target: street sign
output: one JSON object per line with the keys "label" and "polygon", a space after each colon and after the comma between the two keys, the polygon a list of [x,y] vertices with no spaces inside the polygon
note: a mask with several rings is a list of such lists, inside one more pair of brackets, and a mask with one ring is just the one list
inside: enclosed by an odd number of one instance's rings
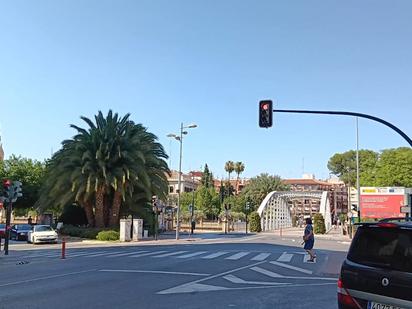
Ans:
{"label": "street sign", "polygon": [[410,213],[411,207],[409,206],[401,206],[400,208],[400,212],[403,213]]}

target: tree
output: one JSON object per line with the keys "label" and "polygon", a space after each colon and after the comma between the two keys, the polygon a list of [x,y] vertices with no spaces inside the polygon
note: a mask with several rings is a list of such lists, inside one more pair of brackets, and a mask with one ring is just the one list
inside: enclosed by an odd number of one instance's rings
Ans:
{"label": "tree", "polygon": [[227,161],[225,164],[225,171],[228,172],[228,180],[230,183],[230,177],[231,173],[234,171],[235,165],[234,167],[234,162],[232,161]]}
{"label": "tree", "polygon": [[412,187],[412,149],[404,147],[394,149],[389,149],[383,150],[381,154],[378,162],[376,167],[375,178],[376,179],[375,184],[377,186],[395,186]]}
{"label": "tree", "polygon": [[89,225],[100,227],[118,225],[121,205],[129,198],[142,205],[150,201],[152,195],[156,195],[165,200],[168,187],[167,176],[169,170],[165,161],[167,156],[162,146],[156,141],[157,137],[140,124],[136,124],[129,119],[129,113],[122,117],[109,111],[105,118],[101,111],[95,117],[95,122],[85,117],[80,117],[88,125],[87,129],[72,125],[70,126],[78,132],[73,138],[62,142],[63,147],[53,157],[47,167],[47,180],[42,189],[43,194],[38,203],[47,207],[54,203],[61,207],[69,203],[76,202],[85,209]]}
{"label": "tree", "polygon": [[207,164],[205,164],[205,166],[201,180],[201,185],[207,188],[214,187],[214,183],[213,174],[210,172]]}
{"label": "tree", "polygon": [[208,188],[204,186],[200,186],[196,191],[196,209],[201,211],[209,218],[213,218],[213,217],[218,215],[219,211],[219,200],[218,195],[214,188],[215,187]]}
{"label": "tree", "polygon": [[234,168],[235,171],[237,175],[236,182],[236,191],[238,187],[239,178],[240,174],[245,170],[245,165],[241,162],[236,162]]}
{"label": "tree", "polygon": [[[356,185],[356,151],[352,150],[342,153],[338,153],[332,156],[329,160],[328,164],[328,168],[332,173],[340,178],[343,182],[349,186]],[[372,185],[375,181],[375,170],[379,157],[379,153],[369,150],[359,150],[359,165],[360,185]]]}
{"label": "tree", "polygon": [[252,207],[256,210],[267,195],[268,194],[273,191],[285,191],[289,189],[289,187],[283,183],[281,178],[275,175],[273,176],[266,173],[262,173],[262,174],[256,177],[250,179],[249,183],[246,185],[241,194],[244,196],[244,199],[250,201]]}
{"label": "tree", "polygon": [[22,186],[23,196],[13,203],[13,208],[23,210],[27,210],[33,207],[38,199],[41,186],[44,180],[45,168],[46,164],[38,161],[13,155],[11,157],[3,162],[0,162],[0,179],[7,178],[16,181],[22,181]]}
{"label": "tree", "polygon": [[[404,147],[393,149],[386,149],[379,153],[369,150],[359,150],[359,157],[360,186],[395,186],[412,187],[412,149]],[[342,153],[338,153],[332,156],[328,163],[328,167],[332,173],[336,175],[349,186],[356,185],[356,152],[352,150]]]}
{"label": "tree", "polygon": [[323,218],[322,214],[318,213],[314,215],[314,233],[317,234],[325,234],[326,231],[324,218]]}
{"label": "tree", "polygon": [[249,223],[250,221],[249,230],[252,232],[260,232],[262,231],[260,217],[258,213],[256,212],[252,212],[249,216]]}

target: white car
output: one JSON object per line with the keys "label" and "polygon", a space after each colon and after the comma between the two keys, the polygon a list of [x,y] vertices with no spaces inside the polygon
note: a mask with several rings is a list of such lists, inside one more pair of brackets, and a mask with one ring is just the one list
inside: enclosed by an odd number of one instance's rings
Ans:
{"label": "white car", "polygon": [[48,225],[34,225],[32,231],[29,231],[27,237],[27,242],[30,243],[36,244],[37,243],[47,243],[45,242],[53,243],[57,243],[58,237],[58,235],[56,231]]}

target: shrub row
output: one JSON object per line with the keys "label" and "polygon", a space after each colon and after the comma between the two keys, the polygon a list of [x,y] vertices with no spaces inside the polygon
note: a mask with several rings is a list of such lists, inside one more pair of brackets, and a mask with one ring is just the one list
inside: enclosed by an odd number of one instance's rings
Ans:
{"label": "shrub row", "polygon": [[114,230],[107,230],[98,228],[94,228],[78,227],[70,225],[65,225],[60,229],[60,233],[63,235],[90,239],[107,240],[118,240],[119,238],[119,232]]}

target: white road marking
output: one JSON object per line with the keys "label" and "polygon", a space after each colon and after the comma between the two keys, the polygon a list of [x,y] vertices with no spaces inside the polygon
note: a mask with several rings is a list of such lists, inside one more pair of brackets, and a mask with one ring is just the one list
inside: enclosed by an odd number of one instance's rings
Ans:
{"label": "white road marking", "polygon": [[293,254],[290,254],[286,252],[283,252],[281,256],[276,260],[279,262],[290,262],[293,257]]}
{"label": "white road marking", "polygon": [[293,279],[315,280],[319,280],[332,281],[336,282],[339,279],[337,278],[333,278],[317,277],[313,277],[305,276],[307,277],[291,276],[284,276],[267,270],[259,267],[252,267],[251,270],[255,271],[273,278]]}
{"label": "white road marking", "polygon": [[285,264],[275,261],[271,261],[270,263],[274,265],[275,265],[286,268],[290,269],[307,274],[311,274],[313,273],[312,271],[297,267],[289,265],[290,264]]}
{"label": "white road marking", "polygon": [[250,260],[255,261],[262,261],[266,259],[266,258],[270,256],[270,253],[261,253],[257,255]]}
{"label": "white road marking", "polygon": [[243,257],[249,254],[251,252],[241,252],[237,253],[231,256],[225,258],[225,259],[230,260],[238,260]]}
{"label": "white road marking", "polygon": [[104,256],[107,258],[111,258],[118,257],[122,256],[131,255],[141,252],[142,251],[136,251],[132,252],[129,252],[117,254],[111,254]]}
{"label": "white road marking", "polygon": [[250,281],[246,281],[231,274],[223,277],[225,279],[233,283],[240,284],[244,284],[263,285],[289,285],[292,283],[282,283],[274,282]]}
{"label": "white road marking", "polygon": [[103,269],[101,270],[97,270],[100,272],[111,272],[130,273],[140,273],[159,274],[178,275],[201,276],[210,276],[210,274],[199,273],[181,272],[160,271],[140,270],[132,270],[112,269]]}
{"label": "white road marking", "polygon": [[263,274],[272,278],[282,278],[285,277],[281,275],[270,271],[259,267],[252,267],[250,269],[256,272]]}
{"label": "white road marking", "polygon": [[169,257],[170,256],[177,255],[188,252],[186,251],[178,251],[174,252],[168,253],[152,256],[155,258]]}
{"label": "white road marking", "polygon": [[175,257],[177,258],[188,258],[200,255],[208,252],[206,251],[198,251],[200,252],[196,252],[187,254],[180,256]]}
{"label": "white road marking", "polygon": [[139,258],[137,257],[149,256],[159,254],[160,254],[168,251],[156,251],[154,252],[144,253],[128,256],[130,257]]}
{"label": "white road marking", "polygon": [[124,251],[114,251],[116,252],[108,251],[102,251],[104,252],[94,253],[93,252],[85,253],[81,254],[81,256],[89,258],[101,256],[106,255],[113,254],[117,254],[122,252]]}
{"label": "white road marking", "polygon": [[229,253],[230,252],[225,252],[221,251],[219,252],[213,253],[209,255],[202,257],[202,259],[211,259],[224,255]]}
{"label": "white road marking", "polygon": [[27,283],[44,280],[62,277],[79,274],[85,273],[92,272],[96,271],[96,269],[92,269],[92,270],[81,271],[68,273],[55,275],[48,276],[30,279],[19,281],[9,283],[1,284],[0,283],[0,287],[15,285],[17,285]]}

